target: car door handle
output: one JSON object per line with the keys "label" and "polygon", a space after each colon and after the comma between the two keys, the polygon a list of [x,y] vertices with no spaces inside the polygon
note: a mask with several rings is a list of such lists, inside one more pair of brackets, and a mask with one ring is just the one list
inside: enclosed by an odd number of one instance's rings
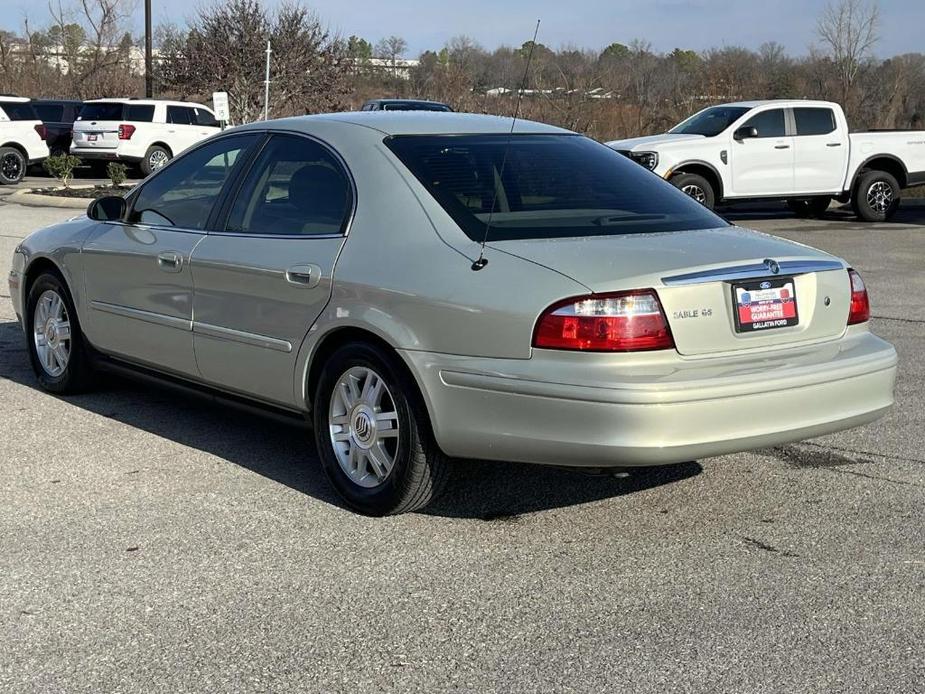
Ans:
{"label": "car door handle", "polygon": [[285,273],[286,282],[308,288],[317,287],[321,280],[321,267],[311,264],[293,266],[287,269]]}
{"label": "car door handle", "polygon": [[157,257],[157,262],[160,269],[166,272],[178,273],[182,270],[183,262],[183,257],[179,253],[171,251],[159,253]]}
{"label": "car door handle", "polygon": [[842,143],[827,143],[827,147],[840,147]]}
{"label": "car door handle", "polygon": [[779,150],[788,149],[790,148],[790,145],[776,145],[775,148]]}

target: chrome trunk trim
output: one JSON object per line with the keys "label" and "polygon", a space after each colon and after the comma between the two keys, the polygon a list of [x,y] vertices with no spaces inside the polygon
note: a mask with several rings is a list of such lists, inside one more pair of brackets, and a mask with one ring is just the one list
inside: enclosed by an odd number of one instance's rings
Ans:
{"label": "chrome trunk trim", "polygon": [[773,273],[766,262],[724,267],[676,275],[668,276],[661,278],[664,285],[671,286],[694,284],[723,281],[733,281],[758,277],[764,277],[776,275],[792,276],[796,275],[846,269],[842,262],[834,260],[816,260],[812,261],[802,260],[783,260],[776,263],[779,268],[778,273]]}

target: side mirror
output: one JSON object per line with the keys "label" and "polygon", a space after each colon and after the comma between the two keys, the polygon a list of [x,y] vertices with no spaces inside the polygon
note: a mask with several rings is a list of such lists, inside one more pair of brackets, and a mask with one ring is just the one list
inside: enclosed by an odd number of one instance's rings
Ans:
{"label": "side mirror", "polygon": [[126,202],[124,198],[120,196],[105,196],[97,199],[90,203],[87,210],[87,216],[91,219],[98,221],[117,221],[123,219],[126,211]]}
{"label": "side mirror", "polygon": [[739,128],[735,131],[733,136],[736,141],[741,141],[746,139],[758,137],[758,129],[752,126],[744,126]]}

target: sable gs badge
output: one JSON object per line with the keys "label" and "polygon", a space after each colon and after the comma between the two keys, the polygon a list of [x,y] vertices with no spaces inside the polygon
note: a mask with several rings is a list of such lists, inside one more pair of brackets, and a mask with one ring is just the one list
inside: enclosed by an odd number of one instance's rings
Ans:
{"label": "sable gs badge", "polygon": [[790,326],[798,324],[797,302],[793,278],[775,278],[767,280],[758,280],[733,285],[735,325],[737,332],[750,332]]}

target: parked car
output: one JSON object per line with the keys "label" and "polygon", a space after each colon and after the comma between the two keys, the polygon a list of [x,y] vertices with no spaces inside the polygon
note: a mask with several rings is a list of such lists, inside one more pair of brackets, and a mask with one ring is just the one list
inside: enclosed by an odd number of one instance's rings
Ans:
{"label": "parked car", "polygon": [[45,139],[45,126],[37,115],[30,99],[7,95],[0,95],[0,184],[14,184],[20,182],[25,175],[29,165],[40,162],[48,156],[49,152]]}
{"label": "parked car", "polygon": [[826,210],[832,199],[852,203],[856,216],[865,221],[886,221],[898,210],[902,189],[925,183],[925,131],[890,131],[850,132],[842,107],[832,102],[772,100],[735,103],[705,108],[662,135],[613,141],[606,143],[666,179],[708,207],[714,204],[760,198],[784,200],[800,216],[817,216]]}
{"label": "parked car", "polygon": [[519,121],[512,136],[510,118],[451,113],[443,118],[384,113],[339,113],[248,124],[196,146],[134,188],[127,197],[105,197],[91,204],[87,216],[34,232],[14,250],[9,290],[40,385],[54,393],[69,393],[94,384],[94,368],[138,369],[312,419],[320,462],[345,502],[364,513],[385,514],[421,508],[440,490],[449,456],[596,468],[670,464],[804,439],[871,422],[892,405],[897,353],[868,328],[869,302],[863,280],[845,261],[807,246],[732,226],[670,185],[598,142],[549,125]]}
{"label": "parked car", "polygon": [[102,99],[86,101],[74,125],[71,153],[89,161],[121,161],[137,165],[145,176],[161,167],[176,155],[202,140],[220,131],[220,125],[211,110],[203,105],[186,102],[139,99]]}
{"label": "parked car", "polygon": [[444,103],[434,101],[414,99],[373,99],[365,102],[360,109],[362,111],[428,111],[451,112],[454,110],[450,106]]}
{"label": "parked car", "polygon": [[67,154],[71,145],[73,124],[77,117],[84,102],[73,100],[45,99],[38,99],[31,101],[36,113],[45,126],[46,134],[45,139],[51,155]]}

